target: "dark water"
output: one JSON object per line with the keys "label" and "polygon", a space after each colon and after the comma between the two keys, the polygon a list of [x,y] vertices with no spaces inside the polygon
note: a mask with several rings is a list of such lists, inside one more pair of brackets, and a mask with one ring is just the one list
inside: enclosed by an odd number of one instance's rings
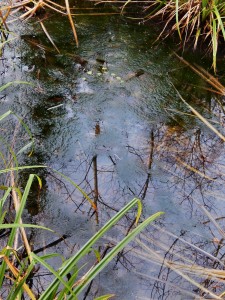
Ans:
{"label": "dark water", "polygon": [[[50,17],[46,25],[60,51],[58,55],[35,21],[19,31],[20,37],[12,47],[6,47],[1,64],[1,85],[17,79],[34,83],[34,87],[25,85],[14,85],[1,93],[1,113],[10,109],[22,117],[35,138],[35,149],[32,156],[20,156],[20,164],[43,164],[55,169],[70,177],[93,199],[98,202],[99,226],[88,202],[76,189],[49,170],[35,171],[43,178],[43,190],[39,193],[32,191],[25,214],[28,220],[51,227],[60,236],[64,234],[71,236],[65,242],[59,244],[53,249],[68,257],[82,245],[100,226],[133,197],[141,197],[144,209],[144,218],[158,211],[166,213],[140,237],[140,241],[133,244],[126,250],[127,254],[122,255],[102,272],[94,282],[87,299],[109,293],[116,293],[116,299],[191,299],[208,296],[182,277],[180,271],[218,294],[223,288],[222,283],[215,287],[213,277],[195,275],[181,266],[185,264],[217,268],[223,268],[223,235],[217,226],[224,227],[224,153],[223,142],[192,114],[182,102],[176,90],[201,113],[214,121],[217,128],[224,119],[223,111],[217,101],[223,101],[206,90],[207,84],[174,56],[173,51],[176,47],[165,43],[155,44],[156,35],[151,27],[129,23],[118,17],[82,17],[76,18],[80,47],[76,48],[67,19]],[[127,221],[111,231],[100,244],[102,252],[108,243],[117,241],[126,232],[135,216],[133,212]],[[48,233],[33,231],[32,238],[34,245],[38,248],[58,238]],[[27,137],[23,129],[17,137],[17,145],[23,144]],[[4,130],[13,130],[16,118],[4,123]],[[218,258],[217,262],[189,244],[194,245]],[[46,279],[38,278],[36,285],[40,286],[46,284]],[[27,179],[28,174],[20,174],[21,186]],[[177,264],[178,272],[173,272],[173,266],[168,267],[171,261]]]}

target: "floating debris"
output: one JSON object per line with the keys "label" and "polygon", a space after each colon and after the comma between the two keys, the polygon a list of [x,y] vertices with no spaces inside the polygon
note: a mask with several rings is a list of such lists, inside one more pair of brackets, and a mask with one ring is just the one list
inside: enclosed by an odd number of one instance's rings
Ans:
{"label": "floating debris", "polygon": [[140,70],[137,70],[134,72],[130,74],[129,73],[126,79],[125,78],[126,81],[131,79],[135,77],[138,77],[144,74],[146,72],[142,69],[138,69]]}
{"label": "floating debris", "polygon": [[60,102],[64,101],[64,97],[60,95],[54,95],[56,96],[52,96],[47,99],[47,101],[53,102],[57,102],[55,103]]}
{"label": "floating debris", "polygon": [[60,107],[64,105],[65,104],[61,104],[54,106],[47,109],[48,110],[52,110]]}
{"label": "floating debris", "polygon": [[104,59],[100,58],[96,58],[96,60],[98,63],[105,64],[106,62]]}

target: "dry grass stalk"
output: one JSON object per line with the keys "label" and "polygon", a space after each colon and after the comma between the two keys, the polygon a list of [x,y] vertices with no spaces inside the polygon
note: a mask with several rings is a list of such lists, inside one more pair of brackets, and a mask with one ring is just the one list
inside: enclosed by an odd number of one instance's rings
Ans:
{"label": "dry grass stalk", "polygon": [[[216,72],[216,60],[220,40],[224,45],[225,39],[225,29],[224,25],[225,9],[225,2],[221,0],[213,1],[215,0],[170,0],[166,1],[160,0],[159,1],[153,0],[147,1],[139,1],[139,13],[144,16],[135,18],[145,22],[153,19],[161,22],[163,25],[159,38],[163,35],[165,37],[177,32],[179,36],[181,44],[184,48],[187,42],[192,43],[195,50],[200,40],[204,42],[204,48],[207,48],[207,51],[212,52],[213,56],[213,64],[214,72]],[[104,0],[100,1],[94,0],[96,4],[105,3],[115,3],[122,4],[121,11],[122,15],[128,8],[136,7],[137,1],[128,0],[126,1],[116,1]]]}
{"label": "dry grass stalk", "polygon": [[[27,20],[34,16],[38,11],[45,8],[46,7],[62,15],[67,15],[71,26],[76,44],[78,47],[78,39],[77,35],[76,30],[70,9],[69,2],[69,0],[65,0],[65,7],[53,2],[54,1],[48,0],[40,0],[36,2],[34,2],[30,0],[26,1],[24,1],[17,3],[11,3],[1,8],[0,13],[0,17],[1,19],[1,14],[3,15],[2,19],[6,25],[6,20],[7,20],[7,24],[14,22],[18,20]],[[40,22],[40,24],[43,30],[51,43],[57,51],[58,53],[59,51],[53,40],[49,34],[46,28],[42,22]],[[23,13],[20,16],[10,20],[8,20],[12,16],[19,11],[21,11],[25,9],[27,11]],[[27,6],[30,4],[34,5],[32,6],[34,7]],[[4,16],[3,14],[4,11]]]}
{"label": "dry grass stalk", "polygon": [[78,44],[78,39],[75,26],[72,18],[70,10],[69,1],[67,0],[65,0],[66,7],[67,13],[69,20],[73,33],[74,37],[77,47],[78,47],[79,43]]}
{"label": "dry grass stalk", "polygon": [[[23,278],[20,272],[10,261],[7,256],[3,255],[1,255],[0,258],[4,258],[3,259],[12,273],[16,279],[17,283],[21,283],[19,282],[23,280]],[[26,283],[23,283],[22,286],[22,288],[27,294],[31,300],[36,300],[36,298],[35,296],[29,287]],[[16,281],[12,278],[7,276],[10,280],[15,282]]]}
{"label": "dry grass stalk", "polygon": [[204,80],[216,90],[214,90],[212,91],[218,93],[216,94],[225,95],[225,87],[221,84],[217,78],[216,78],[204,69],[196,64],[194,65],[191,64],[182,57],[178,55],[178,54],[174,52],[174,55],[181,61],[190,68]]}
{"label": "dry grass stalk", "polygon": [[[21,226],[20,230],[23,242],[27,253],[30,261],[31,264],[32,262],[32,257],[30,256],[31,250],[26,233],[25,229],[22,227]],[[20,202],[18,198],[17,194],[14,188],[12,190],[12,196],[15,209],[16,212],[18,212],[20,206]],[[10,174],[11,186],[14,187],[15,187],[14,173],[12,170]],[[20,219],[20,223],[23,224],[22,219]],[[17,245],[14,245],[14,249],[15,247]]]}
{"label": "dry grass stalk", "polygon": [[44,32],[48,38],[51,43],[58,53],[60,53],[59,49],[58,48],[55,44],[48,32],[46,28],[43,23],[43,22],[40,21],[40,24]]}

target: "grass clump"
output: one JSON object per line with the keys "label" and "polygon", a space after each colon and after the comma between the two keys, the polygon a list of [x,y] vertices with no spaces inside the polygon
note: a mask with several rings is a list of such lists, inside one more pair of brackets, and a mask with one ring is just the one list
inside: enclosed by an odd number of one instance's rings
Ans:
{"label": "grass clump", "polygon": [[[151,16],[151,13],[145,17],[148,18],[146,19],[159,15],[163,17],[166,16],[166,24],[162,32],[171,24],[171,28],[169,28],[169,34],[172,32],[177,31],[179,35],[180,39],[184,45],[188,42],[191,41],[193,44],[194,49],[196,49],[199,42],[199,40],[203,41],[207,44],[208,50],[212,52],[213,58],[213,67],[216,72],[216,59],[218,50],[218,46],[221,41],[224,45],[225,37],[224,22],[223,20],[225,16],[225,5],[224,1],[205,0],[197,1],[181,1],[178,0],[174,1],[168,1],[168,3],[156,13]],[[176,21],[174,24],[174,19]]]}
{"label": "grass clump", "polygon": [[[182,46],[184,47],[188,44],[192,44],[195,50],[201,42],[204,48],[206,46],[207,50],[212,53],[213,59],[213,67],[216,72],[216,61],[219,47],[221,43],[221,48],[224,46],[225,38],[224,17],[225,19],[225,2],[221,0],[171,0],[167,1],[161,0],[148,0],[141,2],[130,0],[123,2],[121,8],[121,13],[123,13],[131,7],[138,5],[140,14],[144,14],[141,20],[144,22],[151,20],[156,20],[162,22],[162,29],[159,37],[164,36],[164,37],[171,36],[174,32],[178,33]],[[106,2],[112,2],[107,0],[95,2],[99,3]],[[117,2],[121,4],[121,0]]]}

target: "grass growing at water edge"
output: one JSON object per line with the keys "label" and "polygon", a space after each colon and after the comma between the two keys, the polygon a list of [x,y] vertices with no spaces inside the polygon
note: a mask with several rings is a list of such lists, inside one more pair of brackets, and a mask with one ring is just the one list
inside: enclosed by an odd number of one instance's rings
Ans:
{"label": "grass growing at water edge", "polygon": [[[225,41],[225,30],[224,26],[225,10],[225,2],[222,0],[198,0],[194,1],[186,0],[187,1],[180,0],[162,1],[164,0],[155,1],[146,0],[142,5],[138,3],[139,11],[143,16],[142,18],[136,17],[129,17],[132,19],[139,19],[145,22],[151,20],[155,20],[161,22],[162,29],[159,37],[163,36],[166,37],[176,32],[178,33],[183,50],[186,46],[186,44],[192,44],[195,50],[200,43],[204,44],[202,48],[208,47],[208,51],[212,53],[214,71],[216,71],[216,64],[219,45],[223,48]],[[137,7],[137,1],[130,0],[117,3],[121,5],[121,14],[131,7]],[[95,0],[96,3],[109,3],[112,1],[105,0],[99,1]],[[118,1],[114,1],[115,4]]]}
{"label": "grass growing at water edge", "polygon": [[[47,300],[54,299],[76,299],[83,290],[112,259],[132,240],[149,224],[162,215],[162,212],[157,213],[148,218],[140,224],[117,244],[108,254],[94,265],[91,269],[78,279],[79,271],[77,265],[81,259],[85,257],[90,251],[95,243],[132,208],[138,204],[138,212],[136,222],[137,224],[141,213],[141,201],[135,198],[130,202],[113,217],[74,255],[69,259],[63,263],[57,271],[46,261],[56,256],[55,253],[39,256],[30,250],[29,245],[25,246],[28,255],[23,259],[19,258],[19,253],[14,246],[18,227],[24,236],[24,227],[33,227],[47,229],[36,225],[22,224],[22,213],[35,175],[31,174],[27,183],[16,213],[15,219],[13,224],[4,224],[4,217],[8,212],[3,210],[4,204],[13,188],[9,187],[2,198],[0,204],[1,212],[2,210],[0,229],[8,229],[12,228],[7,242],[5,248],[1,249],[0,257],[3,262],[0,268],[0,288],[5,278],[9,278],[12,284],[7,299],[15,299],[24,292],[32,299],[37,299],[34,292],[29,287],[27,283],[28,277],[31,276],[36,264],[39,263],[54,275],[55,279],[51,283],[40,296],[39,299]],[[64,277],[71,273],[70,279],[67,282]],[[41,184],[39,177],[36,178]],[[108,299],[108,296],[102,299]]]}

